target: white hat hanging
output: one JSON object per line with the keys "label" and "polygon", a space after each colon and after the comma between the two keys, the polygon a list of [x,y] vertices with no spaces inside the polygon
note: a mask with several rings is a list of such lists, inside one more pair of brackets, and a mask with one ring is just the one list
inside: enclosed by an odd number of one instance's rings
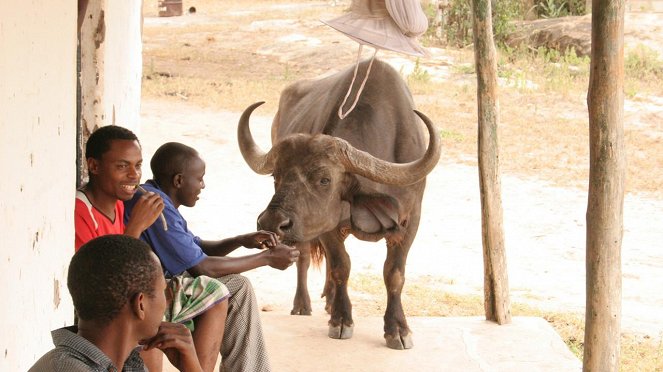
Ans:
{"label": "white hat hanging", "polygon": [[[328,21],[321,21],[356,41],[360,44],[353,80],[343,102],[339,108],[338,114],[341,119],[345,118],[355,107],[368,77],[373,61],[378,50],[383,49],[420,57],[429,55],[416,39],[428,29],[428,20],[421,7],[419,0],[352,0],[350,13],[341,16]],[[367,72],[353,104],[345,113],[341,112],[352,89],[356,76],[363,45],[368,45],[374,47],[375,51],[369,64]]]}
{"label": "white hat hanging", "polygon": [[428,20],[421,7],[419,0],[353,0],[349,13],[328,21],[322,21],[326,24],[361,44],[373,46],[378,49],[384,49],[415,56],[427,56],[427,52],[418,42],[416,38],[424,33],[428,27]]}

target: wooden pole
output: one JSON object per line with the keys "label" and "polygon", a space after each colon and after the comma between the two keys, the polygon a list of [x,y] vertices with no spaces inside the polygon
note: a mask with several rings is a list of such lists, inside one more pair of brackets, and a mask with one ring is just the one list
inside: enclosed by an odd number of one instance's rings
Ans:
{"label": "wooden pole", "polygon": [[497,93],[497,62],[492,30],[491,0],[472,0],[474,49],[477,78],[478,120],[478,154],[482,219],[482,235],[484,266],[484,302],[486,319],[502,324],[511,323],[510,305],[503,230],[503,220],[499,166],[498,125],[499,121],[499,105]]}
{"label": "wooden pole", "polygon": [[91,1],[87,0],[79,0],[78,31],[78,38],[80,54],[78,83],[79,83],[78,111],[79,120],[77,134],[77,145],[78,187],[88,181],[87,166],[84,155],[85,149],[84,145],[91,133],[96,129],[104,125],[104,110],[105,52],[106,22],[105,15],[107,11],[106,0]]}
{"label": "wooden pole", "polygon": [[621,305],[621,248],[623,232],[623,210],[625,171],[623,120],[623,95],[624,69],[623,46],[624,18],[624,0],[594,0],[592,6],[592,47],[588,96],[590,153],[590,166],[586,242],[586,310],[583,371],[597,371],[606,372],[619,370]]}

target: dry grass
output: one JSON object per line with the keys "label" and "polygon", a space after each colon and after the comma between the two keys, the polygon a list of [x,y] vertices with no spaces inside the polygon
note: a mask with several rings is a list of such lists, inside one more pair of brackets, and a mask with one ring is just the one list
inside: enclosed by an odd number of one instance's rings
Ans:
{"label": "dry grass", "polygon": [[[444,292],[442,288],[450,284],[443,279],[436,277],[420,277],[413,279],[408,279],[403,291],[402,298],[404,308],[408,316],[446,317],[451,316],[484,316],[483,298],[478,295],[463,295]],[[620,372],[637,372],[646,371],[659,372],[663,371],[663,340],[624,334],[621,339]],[[520,303],[513,303],[511,308],[513,316],[532,316],[541,317],[548,321],[573,353],[582,361],[584,330],[584,315],[575,313],[545,311]],[[386,291],[381,277],[362,273],[356,273],[351,276],[349,286],[355,314],[366,316],[383,316],[386,306]]]}
{"label": "dry grass", "polygon": [[[241,111],[252,103],[262,100],[267,101],[263,110],[276,111],[280,91],[287,85],[298,79],[312,76],[300,67],[281,61],[279,57],[255,52],[260,47],[267,48],[276,32],[268,26],[264,29],[260,28],[260,21],[276,19],[294,19],[300,22],[311,22],[316,20],[316,8],[306,9],[292,8],[292,1],[263,1],[250,4],[240,1],[199,1],[187,2],[186,7],[194,6],[198,9],[196,15],[177,17],[181,19],[193,19],[217,15],[221,13],[230,15],[199,24],[192,22],[181,25],[144,27],[143,35],[144,43],[143,63],[144,67],[143,92],[144,97],[184,100],[203,106],[235,111]],[[156,6],[151,3],[144,6],[145,16],[153,16],[157,14]]]}
{"label": "dry grass", "polygon": [[[521,55],[509,58],[516,58],[515,62],[500,64],[500,73],[510,84],[500,88],[500,164],[503,172],[527,176],[534,176],[555,185],[587,188],[589,165],[589,150],[588,121],[586,105],[586,91],[588,84],[588,60],[579,60],[577,69],[568,70],[569,64],[551,67],[546,66],[547,56],[528,57]],[[438,121],[444,129],[444,155],[453,160],[476,165],[476,86],[472,69],[458,70],[459,74],[472,75],[464,84],[429,83],[423,84],[410,84],[422,110],[435,118],[444,118]],[[646,193],[658,198],[663,198],[663,172],[655,171],[663,167],[661,124],[656,124],[656,117],[650,117],[651,127],[639,127],[625,120],[625,148],[628,165],[626,179],[626,190],[630,193]],[[634,77],[627,78],[628,84],[639,84],[641,92],[663,96],[663,80],[648,74],[647,79],[639,80]],[[469,50],[465,56],[458,57],[459,62],[472,62],[473,55]],[[527,88],[533,84],[537,89]],[[431,90],[436,93],[431,97]]]}
{"label": "dry grass", "polygon": [[[197,14],[218,14],[248,12],[246,10],[263,10],[250,16],[254,19],[260,19],[261,17],[265,19],[278,18],[279,13],[273,13],[265,12],[264,9],[268,7],[273,11],[278,11],[277,7],[282,6],[282,12],[289,13],[296,9],[293,5],[297,1],[277,0],[261,0],[248,3],[242,0],[226,0],[222,1],[212,0],[187,0],[183,2],[183,10],[185,14],[190,7],[195,7]],[[143,15],[149,17],[155,17],[158,13],[158,1],[143,1]],[[296,14],[303,13],[299,9]]]}

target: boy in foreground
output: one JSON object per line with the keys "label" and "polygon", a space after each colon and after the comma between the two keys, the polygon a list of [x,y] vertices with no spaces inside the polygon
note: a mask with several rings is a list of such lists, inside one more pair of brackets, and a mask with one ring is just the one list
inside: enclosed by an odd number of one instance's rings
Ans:
{"label": "boy in foreground", "polygon": [[141,349],[158,349],[164,352],[173,365],[181,371],[192,372],[202,371],[189,330],[182,324],[161,322],[166,307],[165,282],[159,261],[146,243],[126,235],[106,235],[94,239],[83,245],[73,257],[69,267],[67,283],[78,318],[78,325],[58,329],[52,332],[55,348],[44,355],[31,367],[30,372],[53,371],[146,371],[145,366],[138,352]]}

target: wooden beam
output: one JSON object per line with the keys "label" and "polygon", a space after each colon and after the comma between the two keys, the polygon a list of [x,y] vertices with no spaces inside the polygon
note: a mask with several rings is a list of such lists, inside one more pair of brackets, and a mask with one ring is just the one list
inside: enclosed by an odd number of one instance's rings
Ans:
{"label": "wooden beam", "polygon": [[484,303],[486,319],[502,324],[511,322],[509,291],[503,228],[503,219],[499,165],[498,125],[499,121],[499,103],[497,91],[497,66],[492,27],[491,4],[490,0],[472,0],[474,49],[477,80],[478,118],[478,155],[482,217],[482,235],[484,266]]}
{"label": "wooden beam", "polygon": [[586,310],[583,371],[619,371],[621,311],[621,250],[623,231],[623,210],[625,170],[623,115],[624,59],[623,55],[624,11],[624,0],[594,0],[592,6],[592,47],[588,96],[590,155],[590,165],[586,241]]}

